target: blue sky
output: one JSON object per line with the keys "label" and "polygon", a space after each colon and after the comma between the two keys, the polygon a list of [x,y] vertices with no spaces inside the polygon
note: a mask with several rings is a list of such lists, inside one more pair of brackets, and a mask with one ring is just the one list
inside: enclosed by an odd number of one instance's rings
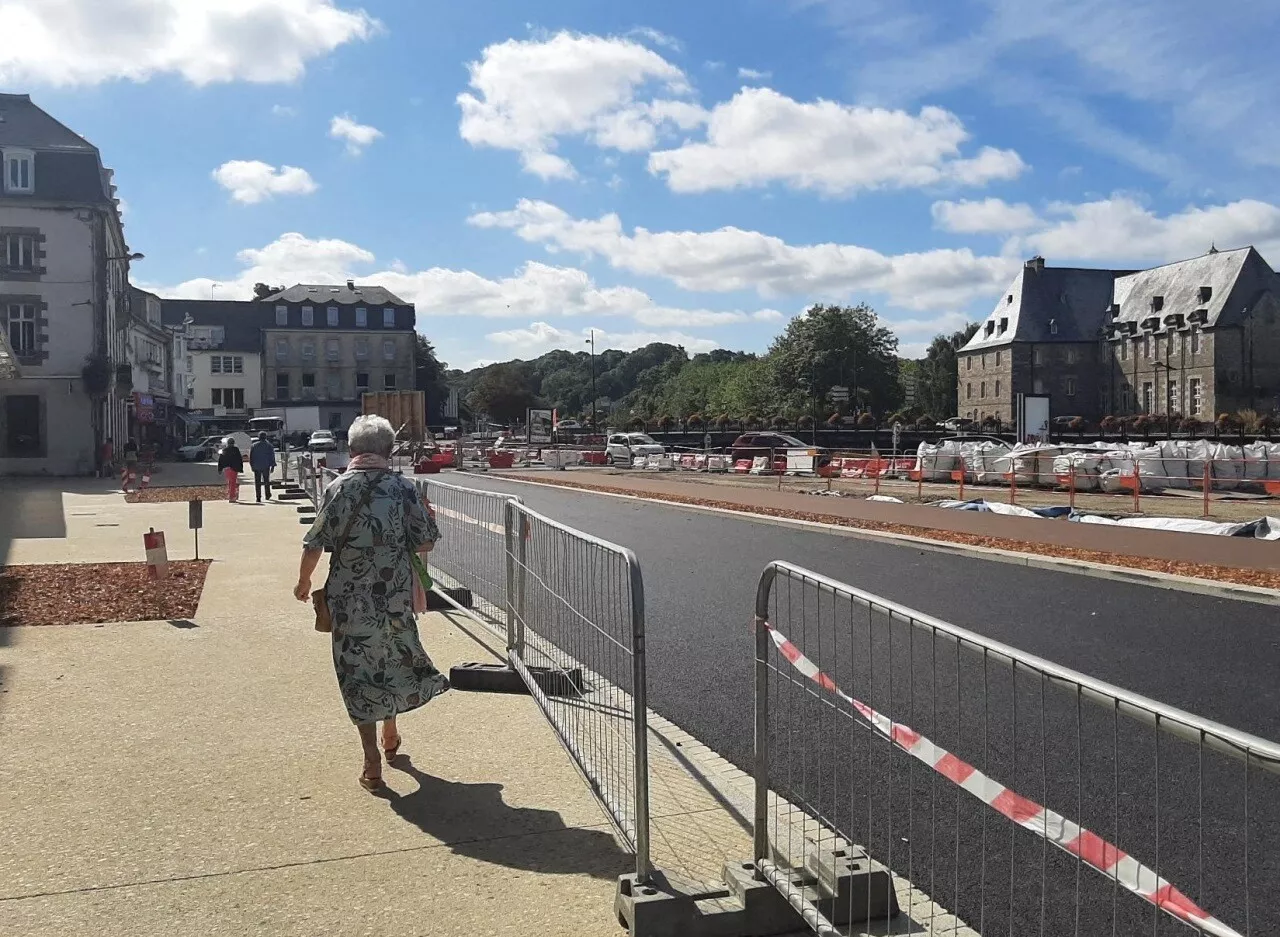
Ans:
{"label": "blue sky", "polygon": [[917,355],[932,335],[987,313],[1023,259],[1041,252],[1051,265],[1136,267],[1250,243],[1279,259],[1280,63],[1273,54],[1280,3],[1243,0],[1132,0],[1124,5],[1092,0],[738,0],[612,4],[571,0],[458,4],[328,0],[129,0],[104,6],[94,0],[0,0],[0,19],[17,40],[0,47],[0,90],[23,92],[98,146],[117,177],[131,247],[146,253],[133,277],[162,294],[246,299],[254,281],[378,281],[418,304],[418,325],[454,367],[582,346],[586,329],[603,330],[606,348],[673,340],[694,352],[720,346],[762,351],[790,317],[814,301],[870,302],[898,332],[904,353]]}

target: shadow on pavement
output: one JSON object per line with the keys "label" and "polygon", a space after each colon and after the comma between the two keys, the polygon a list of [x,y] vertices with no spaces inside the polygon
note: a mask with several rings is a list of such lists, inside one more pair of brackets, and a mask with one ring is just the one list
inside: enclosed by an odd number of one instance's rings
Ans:
{"label": "shadow on pavement", "polygon": [[390,806],[397,815],[448,846],[456,854],[511,868],[549,874],[583,874],[602,879],[613,879],[629,870],[635,862],[630,854],[620,849],[610,832],[568,827],[556,811],[510,806],[503,801],[501,783],[458,783],[431,776],[416,768],[405,754],[396,758],[391,767],[407,774],[419,784],[418,789],[407,795],[386,794]]}

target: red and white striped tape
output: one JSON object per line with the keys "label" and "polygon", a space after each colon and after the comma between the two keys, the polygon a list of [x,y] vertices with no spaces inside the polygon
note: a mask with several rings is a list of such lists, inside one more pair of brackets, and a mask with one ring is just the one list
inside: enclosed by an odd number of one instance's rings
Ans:
{"label": "red and white striped tape", "polygon": [[1203,910],[1154,871],[1095,834],[1059,814],[1016,793],[903,724],[897,723],[844,692],[791,642],[766,621],[765,626],[782,656],[803,675],[849,704],[878,731],[900,748],[1012,821],[1080,859],[1162,910],[1199,928],[1203,933],[1228,937],[1242,937],[1239,933]]}

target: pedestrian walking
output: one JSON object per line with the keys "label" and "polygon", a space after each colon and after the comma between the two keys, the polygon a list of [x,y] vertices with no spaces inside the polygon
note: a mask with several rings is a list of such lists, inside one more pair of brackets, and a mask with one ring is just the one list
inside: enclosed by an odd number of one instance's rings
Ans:
{"label": "pedestrian walking", "polygon": [[256,503],[262,503],[264,490],[268,501],[272,499],[271,474],[277,463],[273,444],[269,441],[265,432],[260,432],[256,442],[250,447],[249,461],[254,477]]}
{"label": "pedestrian walking", "polygon": [[238,502],[239,488],[239,474],[243,471],[244,461],[242,453],[236,445],[233,438],[227,437],[218,461],[218,467],[226,481],[228,502]]}
{"label": "pedestrian walking", "polygon": [[129,483],[137,478],[139,459],[139,449],[135,440],[128,438],[125,443],[123,452],[124,464],[121,477],[122,489],[126,494],[129,490]]}
{"label": "pedestrian walking", "polygon": [[[395,436],[391,423],[379,416],[358,417],[349,429],[348,446],[352,457],[346,469],[323,491],[316,520],[304,538],[295,598],[314,602],[317,631],[331,631],[332,654],[339,688],[349,716],[358,730],[365,763],[358,783],[372,792],[384,788],[377,724],[382,722],[381,743],[387,762],[391,764],[402,744],[396,716],[420,707],[449,688],[448,678],[437,670],[421,644],[413,608],[412,590],[418,554],[429,552],[441,535],[411,482],[390,470],[389,461]],[[332,551],[324,587],[312,593],[312,575],[326,547]]]}

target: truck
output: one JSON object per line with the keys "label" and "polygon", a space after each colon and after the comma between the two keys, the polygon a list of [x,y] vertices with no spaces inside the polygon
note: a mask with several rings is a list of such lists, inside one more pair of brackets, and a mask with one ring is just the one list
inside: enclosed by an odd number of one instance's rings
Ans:
{"label": "truck", "polygon": [[[312,406],[270,407],[256,408],[253,418],[249,421],[250,431],[256,438],[257,431],[267,431],[270,436],[278,441],[278,432],[284,435],[309,434],[324,427],[321,421],[320,407]],[[275,435],[268,426],[276,427]]]}
{"label": "truck", "polygon": [[418,443],[433,441],[426,427],[425,392],[416,390],[367,392],[362,395],[362,414],[367,415],[378,415],[387,419],[397,431],[397,438],[402,441]]}

